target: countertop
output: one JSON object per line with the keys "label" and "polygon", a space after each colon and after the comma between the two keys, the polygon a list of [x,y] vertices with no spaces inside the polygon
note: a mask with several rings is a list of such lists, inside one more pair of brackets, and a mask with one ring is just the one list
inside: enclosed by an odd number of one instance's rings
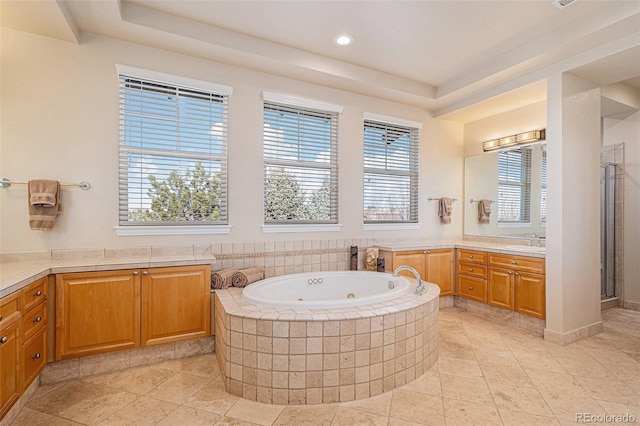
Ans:
{"label": "countertop", "polygon": [[546,247],[536,247],[521,245],[511,245],[499,243],[494,243],[474,241],[460,240],[459,241],[436,243],[427,242],[423,243],[415,243],[405,244],[401,243],[393,244],[386,244],[374,245],[379,249],[393,252],[419,250],[423,250],[443,248],[458,248],[516,255],[541,258],[546,258]]}

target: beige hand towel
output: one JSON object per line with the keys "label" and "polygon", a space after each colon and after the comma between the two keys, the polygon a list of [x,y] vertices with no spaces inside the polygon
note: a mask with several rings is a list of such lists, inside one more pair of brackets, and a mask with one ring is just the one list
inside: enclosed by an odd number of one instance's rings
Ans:
{"label": "beige hand towel", "polygon": [[61,210],[60,198],[61,196],[60,185],[58,181],[50,180],[32,180],[28,182],[28,199],[29,225],[31,230],[53,230],[55,219]]}
{"label": "beige hand towel", "polygon": [[232,283],[233,287],[244,287],[252,283],[264,279],[264,272],[262,268],[258,267],[254,267],[237,271],[233,274]]}
{"label": "beige hand towel", "polygon": [[445,197],[441,197],[439,203],[439,207],[438,216],[439,214],[441,224],[451,224],[452,202],[451,198]]}
{"label": "beige hand towel", "polygon": [[486,199],[482,199],[478,201],[478,216],[480,224],[490,224],[490,215],[491,211],[490,200]]}
{"label": "beige hand towel", "polygon": [[232,278],[234,274],[238,270],[234,269],[223,269],[223,270],[212,272],[211,277],[211,289],[225,289],[231,286],[232,282]]}

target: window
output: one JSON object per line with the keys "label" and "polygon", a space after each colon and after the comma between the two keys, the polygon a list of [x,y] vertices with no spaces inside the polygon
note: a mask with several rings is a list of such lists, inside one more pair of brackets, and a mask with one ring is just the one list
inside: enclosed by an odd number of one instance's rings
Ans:
{"label": "window", "polygon": [[[227,99],[231,89],[221,85],[223,93],[170,83],[157,79],[141,78],[136,75],[145,74],[145,70],[133,74],[120,72],[124,67],[119,67],[120,108],[120,188],[119,207],[120,225],[180,225],[227,224],[227,163],[226,159],[227,121]],[[149,71],[151,75],[167,76]]]}
{"label": "window", "polygon": [[339,106],[328,110],[317,108],[302,107],[278,101],[282,99],[279,95],[265,94],[263,132],[264,168],[264,224],[336,224],[338,220],[338,165],[337,154],[338,112],[342,110]]}
{"label": "window", "polygon": [[530,219],[531,168],[531,149],[527,147],[499,152],[498,161],[498,222],[507,223],[528,223]]}
{"label": "window", "polygon": [[417,223],[418,219],[418,162],[419,128],[387,123],[364,117],[364,223],[382,223],[386,222]]}

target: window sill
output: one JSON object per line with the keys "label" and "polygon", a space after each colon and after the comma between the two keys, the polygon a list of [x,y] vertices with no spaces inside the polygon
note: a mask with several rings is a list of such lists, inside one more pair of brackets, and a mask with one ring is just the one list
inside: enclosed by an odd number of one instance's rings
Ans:
{"label": "window sill", "polygon": [[167,235],[196,235],[219,234],[229,234],[231,231],[231,225],[208,225],[190,226],[186,225],[182,226],[151,226],[114,226],[117,236],[144,236]]}
{"label": "window sill", "polygon": [[417,230],[421,228],[422,224],[420,223],[365,223],[362,230],[369,231],[394,230]]}
{"label": "window sill", "polygon": [[315,232],[338,232],[342,229],[342,224],[269,224],[265,224],[261,226],[264,233],[292,233]]}

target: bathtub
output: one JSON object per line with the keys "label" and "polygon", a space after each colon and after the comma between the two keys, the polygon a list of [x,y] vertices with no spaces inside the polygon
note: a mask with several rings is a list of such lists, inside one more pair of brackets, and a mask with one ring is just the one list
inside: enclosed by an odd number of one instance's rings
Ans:
{"label": "bathtub", "polygon": [[263,305],[283,308],[302,309],[325,309],[374,304],[394,299],[407,293],[411,286],[411,282],[406,277],[394,277],[390,274],[360,271],[333,271],[331,272],[318,272],[294,274],[270,278],[253,284],[244,289],[242,295],[248,302]]}
{"label": "bathtub", "polygon": [[[364,399],[387,392],[414,380],[434,366],[438,356],[438,328],[439,286],[425,282],[427,290],[423,295],[414,294],[415,281],[404,277],[396,278],[387,273],[343,271],[286,275],[252,284],[245,288],[231,288],[214,291],[214,308],[215,351],[225,390],[238,397],[269,404],[322,404]],[[346,297],[353,292],[354,298]],[[346,307],[343,303],[355,304]]]}

